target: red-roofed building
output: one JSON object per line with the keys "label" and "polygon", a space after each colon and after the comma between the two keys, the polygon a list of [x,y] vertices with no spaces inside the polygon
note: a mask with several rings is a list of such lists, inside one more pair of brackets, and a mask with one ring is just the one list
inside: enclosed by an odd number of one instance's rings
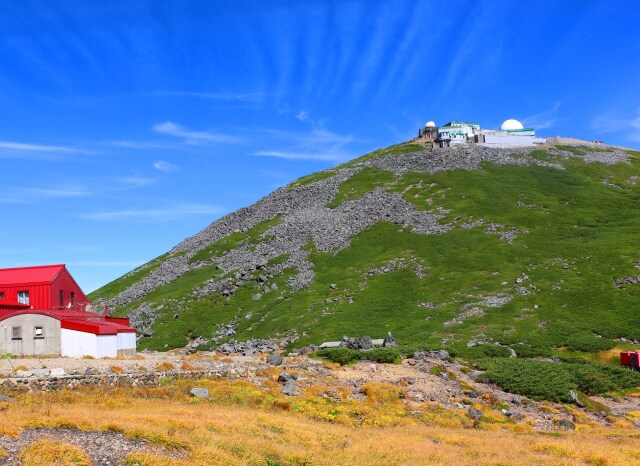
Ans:
{"label": "red-roofed building", "polygon": [[63,264],[55,265],[0,269],[0,306],[21,303],[33,309],[60,309],[67,308],[84,310],[89,301],[78,285]]}
{"label": "red-roofed building", "polygon": [[7,353],[19,355],[52,354],[74,357],[90,356],[97,357],[111,357],[133,355],[136,350],[136,335],[127,318],[117,318],[86,311],[90,302],[63,264],[46,266],[0,269],[0,354]]}

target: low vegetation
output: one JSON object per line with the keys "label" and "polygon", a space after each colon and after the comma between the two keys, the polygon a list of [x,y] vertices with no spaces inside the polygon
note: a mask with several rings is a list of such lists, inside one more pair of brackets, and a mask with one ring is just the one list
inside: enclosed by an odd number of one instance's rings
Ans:
{"label": "low vegetation", "polygon": [[[476,399],[473,406],[484,415],[474,422],[464,410],[446,410],[428,403],[411,406],[403,404],[401,387],[370,382],[361,387],[365,401],[327,399],[321,386],[300,397],[287,397],[275,390],[264,390],[247,382],[199,380],[195,381],[174,381],[155,388],[83,388],[47,393],[27,393],[16,396],[0,418],[0,435],[17,437],[22,430],[35,427],[68,428],[99,432],[119,432],[128,438],[144,440],[153,446],[164,448],[165,454],[141,450],[130,453],[126,458],[127,465],[207,465],[212,464],[266,466],[408,464],[448,464],[457,465],[502,464],[635,464],[640,458],[640,439],[630,423],[618,423],[615,428],[605,430],[580,424],[576,432],[535,433],[528,424],[516,424],[502,416],[491,400]],[[34,444],[23,452],[23,464],[88,464],[81,446],[45,441]],[[194,386],[210,389],[211,398],[206,400],[189,397],[189,389]]]}
{"label": "low vegetation", "polygon": [[356,361],[364,360],[382,363],[399,363],[401,360],[401,355],[398,349],[391,347],[375,348],[363,351],[358,351],[347,348],[337,347],[339,348],[327,348],[319,350],[315,353],[316,356],[343,365],[358,362]]}
{"label": "low vegetation", "polygon": [[494,382],[506,391],[527,396],[533,399],[560,402],[575,402],[579,392],[589,395],[600,395],[627,388],[640,386],[640,373],[629,370],[625,368],[594,363],[578,360],[566,363],[533,360],[505,359],[483,359],[478,363],[479,368],[487,370],[484,376],[488,381]]}

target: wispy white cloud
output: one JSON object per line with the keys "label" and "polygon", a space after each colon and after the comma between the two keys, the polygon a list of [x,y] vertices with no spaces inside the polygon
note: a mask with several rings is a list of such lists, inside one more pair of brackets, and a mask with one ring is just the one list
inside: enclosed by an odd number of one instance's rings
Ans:
{"label": "wispy white cloud", "polygon": [[337,162],[348,160],[349,156],[343,153],[319,152],[290,152],[273,150],[271,151],[259,151],[254,153],[253,156],[273,157],[291,160],[315,160]]}
{"label": "wispy white cloud", "polygon": [[27,188],[22,190],[27,194],[37,197],[46,198],[60,198],[81,197],[90,195],[90,192],[82,188],[55,188],[51,189],[39,188]]}
{"label": "wispy white cloud", "polygon": [[239,143],[243,142],[242,138],[232,135],[211,131],[193,131],[181,125],[176,124],[170,121],[166,121],[164,122],[153,125],[153,131],[160,134],[182,138],[185,143],[195,145],[210,143]]}
{"label": "wispy white cloud", "polygon": [[160,160],[153,164],[153,167],[158,170],[167,173],[172,171],[177,170],[177,166],[168,162]]}
{"label": "wispy white cloud", "polygon": [[66,264],[69,266],[95,267],[137,267],[147,262],[143,260],[124,260],[122,261],[80,261],[70,262]]}
{"label": "wispy white cloud", "polygon": [[628,135],[628,139],[634,141],[640,141],[640,110],[639,108],[635,118],[623,118],[613,114],[600,115],[593,119],[592,124],[593,129],[598,133],[625,133]]}
{"label": "wispy white cloud", "polygon": [[114,190],[120,190],[133,189],[148,186],[154,183],[156,180],[151,178],[137,177],[134,176],[130,177],[122,177],[118,179],[119,186],[113,186],[109,189]]}
{"label": "wispy white cloud", "polygon": [[303,122],[309,119],[309,112],[305,111],[299,111],[295,116],[295,118]]}
{"label": "wispy white cloud", "polygon": [[159,95],[169,96],[186,97],[190,97],[209,100],[230,101],[235,101],[251,103],[255,103],[260,102],[263,98],[263,94],[259,92],[244,93],[214,92],[164,92]]}
{"label": "wispy white cloud", "polygon": [[521,118],[524,125],[528,127],[533,127],[537,130],[541,130],[550,128],[554,126],[558,121],[557,112],[561,106],[561,102],[556,102],[551,109],[532,115]]}
{"label": "wispy white cloud", "polygon": [[116,147],[120,147],[130,149],[156,149],[169,147],[166,143],[150,141],[139,141],[117,140],[112,141],[107,141],[102,144]]}
{"label": "wispy white cloud", "polygon": [[296,132],[265,129],[261,131],[276,139],[273,145],[278,147],[256,151],[251,155],[265,157],[273,157],[291,160],[315,160],[335,162],[347,161],[355,155],[346,146],[355,140],[352,136],[339,134],[320,128],[314,128],[311,132]]}
{"label": "wispy white cloud", "polygon": [[145,209],[131,209],[127,210],[98,212],[82,214],[77,217],[89,220],[104,221],[135,220],[150,221],[172,221],[184,218],[202,215],[214,215],[222,213],[223,209],[218,206],[203,204],[182,204],[163,208]]}
{"label": "wispy white cloud", "polygon": [[83,152],[78,149],[71,147],[62,146],[44,145],[28,143],[24,143],[5,141],[0,141],[0,149],[6,149],[14,151],[31,152],[63,153],[74,153]]}

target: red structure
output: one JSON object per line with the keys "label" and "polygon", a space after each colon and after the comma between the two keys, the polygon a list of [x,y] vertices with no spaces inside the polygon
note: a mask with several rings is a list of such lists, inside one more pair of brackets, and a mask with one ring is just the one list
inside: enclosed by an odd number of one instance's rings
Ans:
{"label": "red structure", "polygon": [[640,349],[635,351],[625,351],[620,353],[620,361],[621,365],[626,366],[634,370],[640,370]]}
{"label": "red structure", "polygon": [[66,309],[83,310],[89,304],[89,300],[67,270],[65,264],[42,266],[0,269],[0,309],[9,310],[35,309],[46,310],[55,310]]}

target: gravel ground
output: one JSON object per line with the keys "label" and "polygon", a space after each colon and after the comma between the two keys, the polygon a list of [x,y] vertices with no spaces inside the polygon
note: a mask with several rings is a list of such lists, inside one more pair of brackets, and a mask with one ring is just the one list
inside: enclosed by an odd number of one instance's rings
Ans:
{"label": "gravel ground", "polygon": [[9,455],[4,458],[0,458],[0,465],[10,465],[19,464],[17,457],[21,451],[33,442],[45,439],[49,439],[74,445],[78,447],[87,454],[94,465],[106,466],[126,464],[123,461],[127,454],[138,451],[142,451],[175,456],[182,456],[183,454],[153,446],[143,440],[125,438],[122,434],[113,432],[87,432],[70,429],[37,428],[23,431],[18,439],[13,439],[6,437],[0,437],[0,447],[4,448]]}

